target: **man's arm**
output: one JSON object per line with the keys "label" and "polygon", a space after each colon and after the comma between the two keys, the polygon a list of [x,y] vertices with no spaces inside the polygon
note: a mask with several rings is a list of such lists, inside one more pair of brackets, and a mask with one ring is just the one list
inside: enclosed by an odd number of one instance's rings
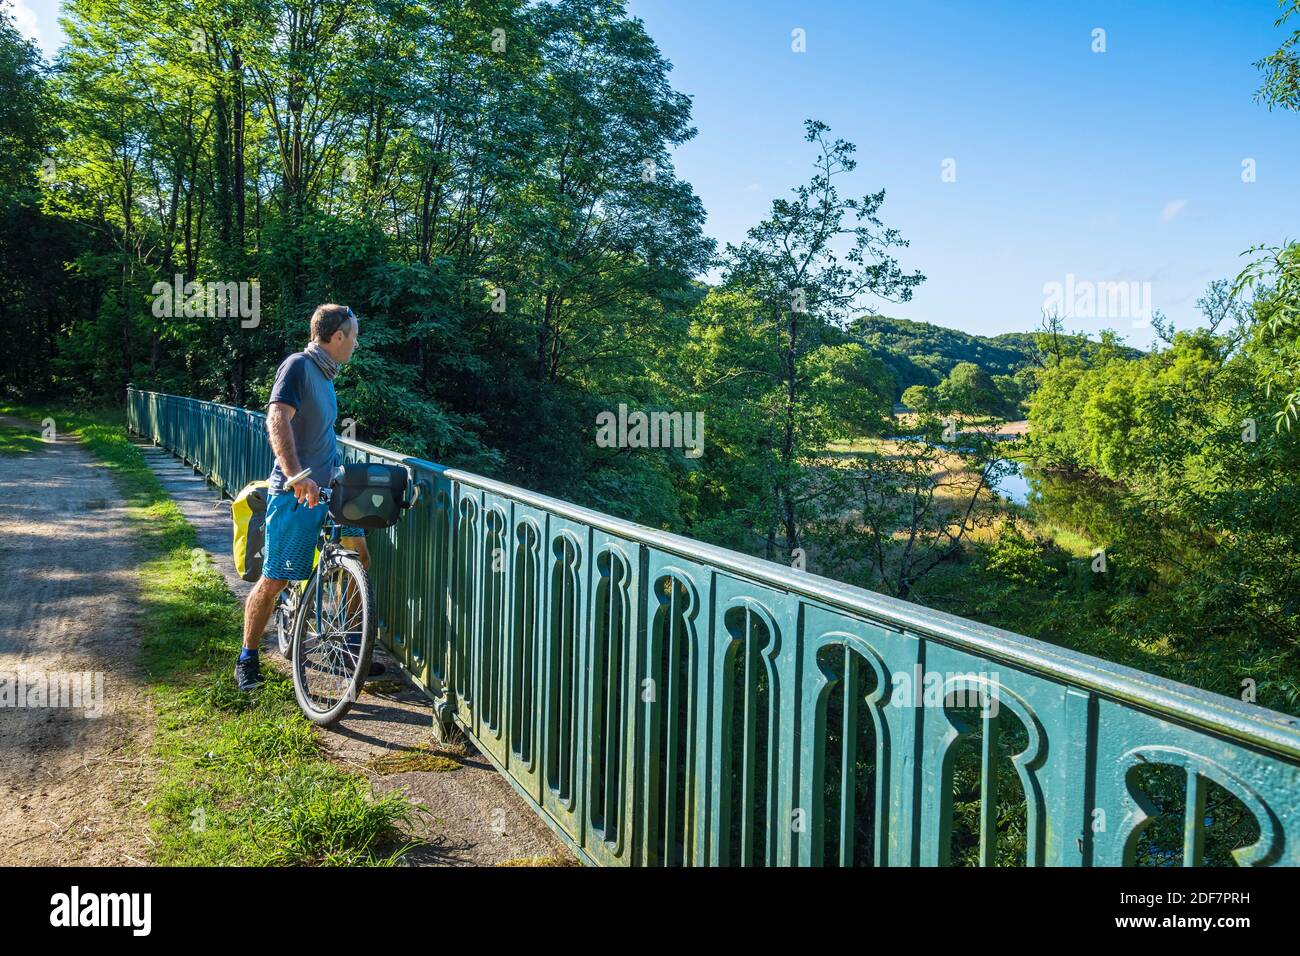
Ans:
{"label": "man's arm", "polygon": [[[294,406],[281,402],[274,402],[269,405],[267,416],[267,427],[272,449],[279,466],[286,477],[290,477],[302,471],[296,451],[296,447],[290,423],[296,412]],[[297,483],[291,489],[300,502],[305,500],[309,507],[315,507],[319,500],[317,483],[309,477]]]}

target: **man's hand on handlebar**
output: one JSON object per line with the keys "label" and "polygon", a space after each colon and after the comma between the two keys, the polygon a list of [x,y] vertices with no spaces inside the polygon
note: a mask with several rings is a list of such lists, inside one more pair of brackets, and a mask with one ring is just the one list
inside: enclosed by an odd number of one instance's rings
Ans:
{"label": "man's hand on handlebar", "polygon": [[309,507],[313,508],[318,505],[320,497],[320,489],[316,482],[309,477],[309,471],[305,470],[287,480],[287,485],[292,491],[299,503],[304,503]]}
{"label": "man's hand on handlebar", "polygon": [[294,485],[292,490],[299,502],[313,508],[319,504],[319,486],[310,478],[306,478]]}

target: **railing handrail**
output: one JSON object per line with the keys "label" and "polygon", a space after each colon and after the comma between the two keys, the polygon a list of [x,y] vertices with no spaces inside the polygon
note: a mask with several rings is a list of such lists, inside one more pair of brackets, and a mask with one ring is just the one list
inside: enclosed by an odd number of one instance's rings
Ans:
{"label": "railing handrail", "polygon": [[[878,626],[919,633],[943,643],[1087,689],[1148,712],[1168,716],[1237,741],[1294,758],[1300,757],[1300,719],[1281,713],[992,626],[979,623],[817,575],[598,512],[516,486],[367,443],[340,437],[339,442],[366,453],[390,458],[439,473],[450,480],[501,495],[654,548],[709,564],[867,619]],[[185,400],[260,416],[261,412],[191,398]],[[133,389],[141,393],[183,398],[164,393]]]}

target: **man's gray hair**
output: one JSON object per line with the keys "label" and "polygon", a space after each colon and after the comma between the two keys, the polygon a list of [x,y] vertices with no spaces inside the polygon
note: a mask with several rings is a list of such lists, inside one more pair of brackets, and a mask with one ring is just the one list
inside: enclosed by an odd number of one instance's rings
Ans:
{"label": "man's gray hair", "polygon": [[336,332],[350,321],[354,321],[355,317],[351,309],[347,306],[335,304],[321,304],[315,310],[311,319],[311,334],[314,341],[324,343],[329,341]]}

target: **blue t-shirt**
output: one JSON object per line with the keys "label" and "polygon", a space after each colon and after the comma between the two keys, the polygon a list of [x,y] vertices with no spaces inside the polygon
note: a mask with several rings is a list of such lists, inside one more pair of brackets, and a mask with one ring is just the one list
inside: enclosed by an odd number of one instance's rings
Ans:
{"label": "blue t-shirt", "polygon": [[[298,352],[285,359],[278,368],[269,403],[282,403],[292,406],[296,411],[290,423],[298,458],[302,467],[311,469],[311,479],[326,487],[338,462],[338,457],[334,427],[337,415],[337,403],[333,382],[326,378],[312,359],[304,352]],[[282,492],[287,478],[276,461],[268,481],[270,494]]]}

